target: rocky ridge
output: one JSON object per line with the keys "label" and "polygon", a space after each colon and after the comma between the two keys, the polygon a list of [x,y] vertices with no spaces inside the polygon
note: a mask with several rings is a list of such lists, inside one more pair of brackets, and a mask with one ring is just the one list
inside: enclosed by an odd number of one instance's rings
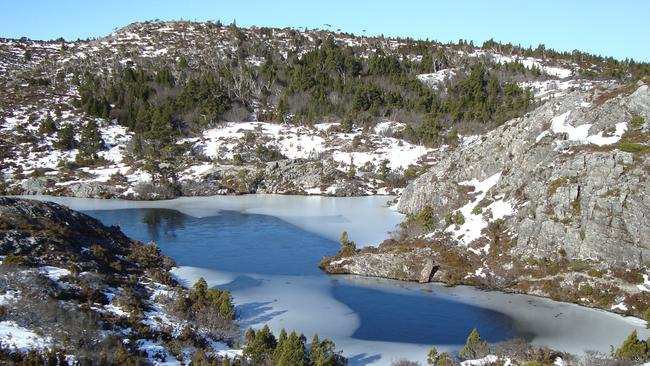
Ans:
{"label": "rocky ridge", "polygon": [[[409,119],[388,114],[376,121],[354,121],[355,128],[344,133],[340,119],[321,118],[310,125],[265,123],[278,105],[278,86],[259,85],[268,51],[282,64],[315,50],[328,38],[364,60],[378,53],[398,57],[415,65],[424,61],[415,40],[357,36],[322,30],[300,31],[293,29],[241,28],[213,23],[173,22],[145,22],[130,25],[99,39],[74,41],[39,41],[24,39],[0,39],[0,86],[7,91],[0,99],[0,142],[1,170],[0,191],[11,194],[45,194],[87,197],[137,199],[160,199],[182,195],[268,193],[336,195],[395,194],[425,166],[432,150],[405,141],[401,133]],[[191,67],[208,70],[228,64],[230,93],[248,102],[247,108],[234,108],[224,116],[219,126],[188,134],[178,142],[190,151],[179,159],[177,186],[172,189],[156,187],[156,178],[149,174],[146,162],[134,158],[134,131],[116,123],[114,118],[97,118],[80,108],[82,79],[85,72],[114,76],[126,69],[136,70],[166,66],[173,69],[178,79],[183,72],[177,69],[182,58]],[[436,90],[452,78],[463,78],[462,68],[475,62],[493,65],[513,64],[529,78],[519,75],[514,81],[523,88],[530,88],[538,101],[562,95],[571,88],[586,89],[613,83],[603,78],[584,77],[604,71],[605,63],[587,64],[564,58],[549,60],[514,54],[504,55],[492,47],[434,43],[448,66],[435,59],[433,73],[418,75],[418,80]],[[44,134],[38,129],[48,115],[54,119],[59,129],[74,126],[74,141],[80,141],[80,129],[91,122],[96,122],[105,146],[92,166],[78,165],[79,148],[61,149],[58,136]],[[264,166],[269,160],[280,161],[281,172]],[[269,149],[272,155],[257,154],[256,146]],[[336,169],[312,167],[322,162]],[[303,159],[314,164],[303,164]]]}

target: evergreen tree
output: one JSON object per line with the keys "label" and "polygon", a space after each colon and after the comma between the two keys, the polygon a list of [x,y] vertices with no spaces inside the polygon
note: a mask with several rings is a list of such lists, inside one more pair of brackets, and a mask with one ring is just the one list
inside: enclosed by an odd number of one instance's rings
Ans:
{"label": "evergreen tree", "polygon": [[340,236],[340,242],[341,246],[346,246],[350,243],[347,231],[343,231]]}
{"label": "evergreen tree", "polygon": [[384,180],[385,180],[389,173],[390,173],[390,169],[387,165],[391,162],[385,158],[384,160],[382,160],[378,169],[378,175],[379,179]]}
{"label": "evergreen tree", "polygon": [[178,66],[180,70],[183,70],[188,68],[188,64],[187,59],[183,56],[181,55],[179,59],[179,64]]}
{"label": "evergreen tree", "polygon": [[354,164],[353,158],[351,158],[350,163],[350,164],[347,175],[349,179],[354,179],[356,176],[356,168]]}
{"label": "evergreen tree", "polygon": [[81,132],[80,144],[79,151],[79,156],[83,159],[92,161],[98,159],[98,152],[104,148],[104,142],[99,131],[96,121],[92,118],[84,127]]}
{"label": "evergreen tree", "polygon": [[305,343],[304,336],[300,335],[299,337],[294,330],[288,337],[284,345],[283,349],[279,358],[276,366],[308,366],[308,360],[306,356],[305,347]]}
{"label": "evergreen tree", "polygon": [[340,354],[335,351],[335,346],[332,341],[327,339],[320,341],[316,333],[313,338],[308,351],[308,355],[310,366],[330,366],[345,365],[346,363],[344,358]]}
{"label": "evergreen tree", "polygon": [[638,339],[637,331],[635,329],[627,338],[623,343],[620,348],[617,349],[614,354],[617,358],[630,361],[637,362],[645,362],[650,356],[650,350],[647,342],[642,341]]}
{"label": "evergreen tree", "polygon": [[453,366],[454,362],[450,354],[446,352],[442,352],[437,358],[435,362],[435,366]]}
{"label": "evergreen tree", "polygon": [[54,144],[58,149],[65,150],[71,150],[75,148],[76,144],[74,137],[74,132],[73,127],[70,123],[57,132],[58,141]]}
{"label": "evergreen tree", "polygon": [[478,330],[474,328],[466,340],[466,344],[459,354],[461,358],[468,359],[477,359],[483,357],[487,353],[488,349],[487,342],[481,340]]}
{"label": "evergreen tree", "polygon": [[438,358],[439,357],[437,349],[434,347],[432,347],[429,351],[427,355],[427,364],[431,365],[435,365]]}
{"label": "evergreen tree", "polygon": [[321,343],[317,334],[314,334],[313,338],[310,344],[308,352],[310,364],[312,366],[320,365],[324,356],[323,352],[321,348]]}
{"label": "evergreen tree", "polygon": [[51,135],[55,133],[57,130],[56,124],[49,113],[47,113],[46,117],[41,123],[39,126],[39,133],[47,135]]}
{"label": "evergreen tree", "polygon": [[277,365],[283,352],[286,345],[287,337],[288,339],[287,333],[283,327],[280,332],[277,342],[276,347],[273,353],[273,361],[274,365]]}
{"label": "evergreen tree", "polygon": [[[261,329],[255,333],[253,338],[251,334],[246,334],[247,344],[243,351],[243,355],[251,360],[252,363],[256,365],[267,364],[273,359],[273,354],[277,345],[277,341],[267,325],[266,325]],[[247,341],[252,338],[251,342]]]}

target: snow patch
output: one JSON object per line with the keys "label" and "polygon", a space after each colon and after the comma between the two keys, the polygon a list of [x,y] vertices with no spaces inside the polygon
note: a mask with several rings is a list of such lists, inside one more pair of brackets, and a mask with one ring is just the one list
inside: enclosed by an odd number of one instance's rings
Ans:
{"label": "snow patch", "polygon": [[461,362],[461,366],[481,366],[485,365],[494,364],[498,359],[499,358],[495,355],[488,355],[484,357],[479,359],[472,360],[468,360]]}
{"label": "snow patch", "polygon": [[[481,237],[481,231],[486,228],[489,222],[485,220],[482,213],[478,214],[473,213],[475,208],[485,197],[488,191],[497,184],[501,176],[499,172],[482,181],[475,180],[459,182],[459,185],[474,186],[475,190],[478,194],[472,201],[468,203],[459,210],[465,218],[465,222],[457,228],[453,225],[449,226],[446,230],[454,235],[462,244],[467,245]],[[511,204],[502,200],[498,200],[490,204],[487,208],[492,211],[492,217],[490,221],[499,219],[512,214],[514,210]]]}
{"label": "snow patch", "polygon": [[42,350],[50,347],[51,340],[48,338],[40,336],[33,332],[25,328],[18,326],[14,321],[2,321],[0,324],[0,345],[9,348],[16,349],[22,352],[26,352],[31,349]]}
{"label": "snow patch", "polygon": [[620,303],[615,305],[614,304],[611,308],[611,310],[620,310],[627,313],[628,309],[625,303],[623,302]]}

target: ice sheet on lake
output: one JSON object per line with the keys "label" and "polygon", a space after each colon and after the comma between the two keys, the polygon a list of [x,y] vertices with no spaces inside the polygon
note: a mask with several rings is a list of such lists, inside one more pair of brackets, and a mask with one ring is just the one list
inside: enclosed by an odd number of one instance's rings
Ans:
{"label": "ice sheet on lake", "polygon": [[350,197],[342,198],[315,196],[255,195],[236,196],[184,197],[171,200],[157,201],[137,201],[90,199],[65,197],[41,196],[22,196],[26,198],[53,201],[70,207],[76,210],[105,210],[139,208],[165,208],[174,209],[191,216],[198,217],[214,216],[225,210],[237,211],[243,213],[268,215],[280,218],[294,225],[337,242],[343,231],[347,231],[351,240],[355,241],[358,246],[376,246],[388,237],[388,232],[394,230],[404,217],[394,210],[382,209],[394,197],[386,196]]}
{"label": "ice sheet on lake", "polygon": [[[173,273],[186,283],[193,283],[202,275],[211,284],[230,288],[244,325],[259,326],[267,322],[275,332],[282,328],[299,330],[309,336],[316,332],[322,337],[332,338],[351,360],[351,365],[389,365],[397,359],[406,358],[424,362],[430,345],[360,340],[352,337],[359,324],[359,315],[333,297],[331,287],[332,276],[275,276],[257,275],[241,276],[212,269],[181,267]],[[462,303],[466,303],[502,313],[512,318],[520,330],[533,330],[532,343],[571,352],[582,352],[588,348],[609,352],[609,345],[619,345],[634,328],[642,339],[650,336],[642,321],[623,317],[610,313],[534,297],[481,291],[467,287],[448,288],[434,284],[415,284],[357,277],[339,276],[335,279],[359,286],[371,287],[390,292],[416,294],[426,290]],[[308,230],[336,239],[342,230],[347,230],[356,242],[379,242],[402,217],[393,211],[382,207],[386,197],[341,198],[274,196],[252,196],[238,197],[210,197],[182,198],[168,201],[142,202],[45,197],[39,197],[68,205],[75,209],[88,210],[138,208],[172,208],[193,216],[202,217],[218,214],[222,209],[276,216]],[[437,348],[443,352],[450,346]]]}

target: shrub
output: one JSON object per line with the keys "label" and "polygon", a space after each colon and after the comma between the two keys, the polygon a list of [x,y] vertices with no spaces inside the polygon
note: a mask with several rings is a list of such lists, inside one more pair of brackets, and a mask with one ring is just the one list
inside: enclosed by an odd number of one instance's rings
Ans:
{"label": "shrub", "polygon": [[462,226],[465,222],[465,218],[461,211],[456,211],[456,212],[454,216],[454,223],[459,226]]}
{"label": "shrub", "polygon": [[644,144],[624,142],[625,143],[620,143],[618,146],[621,151],[632,153],[645,153],[650,151],[650,146]]}
{"label": "shrub", "polygon": [[638,128],[642,126],[645,122],[645,120],[642,115],[634,114],[630,120],[630,126],[634,128]]}
{"label": "shrub", "polygon": [[234,165],[240,166],[244,164],[245,162],[241,154],[234,154],[232,160]]}
{"label": "shrub", "polygon": [[30,259],[24,256],[20,256],[8,255],[2,260],[2,265],[7,266],[15,267],[20,266],[30,266],[32,263]]}
{"label": "shrub", "polygon": [[648,359],[648,352],[649,352],[647,343],[639,340],[637,335],[637,331],[635,329],[623,343],[614,353],[615,357],[623,360],[627,360],[635,362],[643,362]]}

